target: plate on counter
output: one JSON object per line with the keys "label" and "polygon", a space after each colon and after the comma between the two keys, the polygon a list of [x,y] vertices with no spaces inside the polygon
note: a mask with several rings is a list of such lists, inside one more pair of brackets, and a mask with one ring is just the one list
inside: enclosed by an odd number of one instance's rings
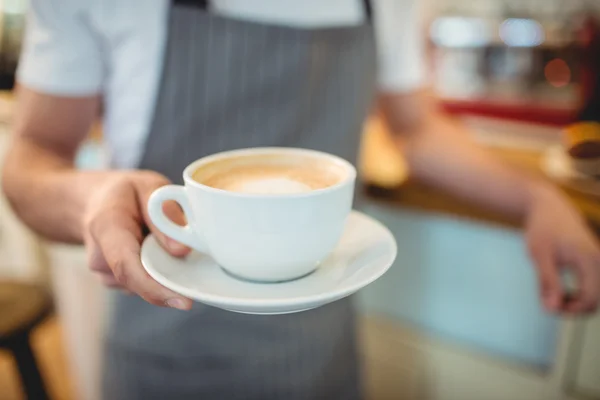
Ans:
{"label": "plate on counter", "polygon": [[553,180],[557,181],[566,186],[581,193],[600,198],[600,180],[594,178],[576,171],[573,167],[569,157],[562,145],[555,145],[550,147],[544,152],[541,163],[541,167],[545,174]]}

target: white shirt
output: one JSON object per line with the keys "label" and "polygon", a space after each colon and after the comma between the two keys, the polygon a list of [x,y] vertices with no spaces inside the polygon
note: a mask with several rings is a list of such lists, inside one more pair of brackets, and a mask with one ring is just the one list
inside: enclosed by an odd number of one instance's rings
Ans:
{"label": "white shirt", "polygon": [[[27,29],[17,77],[21,83],[39,92],[63,96],[103,95],[105,110],[103,128],[113,166],[125,168],[135,167],[139,161],[150,126],[158,89],[166,40],[169,0],[31,0]],[[371,0],[378,47],[379,85],[384,91],[407,91],[423,85],[426,78],[418,0]],[[365,21],[363,0],[211,0],[212,12],[232,18],[310,28],[356,25]]]}

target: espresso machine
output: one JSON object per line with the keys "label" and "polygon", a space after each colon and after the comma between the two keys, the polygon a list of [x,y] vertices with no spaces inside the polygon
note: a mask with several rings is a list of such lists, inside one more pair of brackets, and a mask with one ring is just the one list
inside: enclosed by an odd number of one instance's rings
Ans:
{"label": "espresso machine", "polygon": [[480,0],[475,3],[461,0],[438,0],[444,4],[432,20],[428,31],[433,57],[433,80],[436,91],[450,110],[459,113],[476,114],[553,125],[564,125],[575,119],[585,96],[585,88],[589,86],[586,78],[588,45],[582,38],[588,24],[587,19],[596,14],[600,15],[600,8],[595,1],[573,0]]}

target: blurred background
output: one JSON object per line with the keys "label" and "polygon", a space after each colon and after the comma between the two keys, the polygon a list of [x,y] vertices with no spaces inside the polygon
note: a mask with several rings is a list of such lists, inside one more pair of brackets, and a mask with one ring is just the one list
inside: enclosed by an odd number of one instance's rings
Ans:
{"label": "blurred background", "polygon": [[[477,208],[412,181],[400,152],[389,147],[390,135],[375,112],[366,125],[360,166],[367,198],[366,210],[389,226],[399,242],[399,257],[389,274],[359,294],[361,333],[369,399],[450,400],[495,400],[600,399],[600,317],[565,319],[548,316],[539,306],[535,278],[516,222]],[[432,84],[446,111],[472,127],[477,140],[511,165],[559,184],[600,234],[600,185],[592,172],[580,170],[565,144],[565,128],[600,120],[600,110],[589,109],[600,74],[597,59],[600,54],[600,2],[596,0],[429,0],[423,18],[423,39],[427,41]],[[84,250],[80,247],[49,244],[37,239],[14,218],[4,199],[0,196],[0,340],[14,330],[27,329],[45,388],[53,399],[97,399],[100,336],[104,307],[101,287],[86,271]],[[13,100],[11,91],[24,27],[25,0],[1,0],[0,25],[0,158],[4,153],[11,125]],[[28,377],[32,369],[16,363],[11,351],[0,351],[0,400],[24,398],[19,371]],[[78,167],[93,169],[103,166],[102,129],[98,125],[79,152]],[[35,294],[26,284],[39,284],[50,297]]]}

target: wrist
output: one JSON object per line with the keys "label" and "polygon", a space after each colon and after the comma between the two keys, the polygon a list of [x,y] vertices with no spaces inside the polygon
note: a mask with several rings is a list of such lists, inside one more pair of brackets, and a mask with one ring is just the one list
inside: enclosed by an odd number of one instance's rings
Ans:
{"label": "wrist", "polygon": [[527,198],[526,203],[525,216],[529,215],[534,210],[541,205],[547,205],[552,203],[556,204],[559,203],[568,204],[568,201],[565,196],[561,191],[561,190],[551,183],[543,180],[533,180],[529,182],[527,190]]}
{"label": "wrist", "polygon": [[60,211],[62,228],[55,230],[61,234],[57,240],[76,243],[83,243],[88,213],[95,207],[94,203],[98,193],[102,191],[111,182],[121,173],[112,171],[83,171],[71,169],[72,170],[57,171],[47,178],[47,185],[55,189],[47,191],[54,194],[49,196],[55,201],[58,201],[64,205],[51,208]]}
{"label": "wrist", "polygon": [[536,179],[532,179],[527,182],[526,194],[525,211],[526,214],[530,212],[533,207],[538,203],[548,196],[553,194],[556,191],[554,187],[547,182],[540,180]]}

